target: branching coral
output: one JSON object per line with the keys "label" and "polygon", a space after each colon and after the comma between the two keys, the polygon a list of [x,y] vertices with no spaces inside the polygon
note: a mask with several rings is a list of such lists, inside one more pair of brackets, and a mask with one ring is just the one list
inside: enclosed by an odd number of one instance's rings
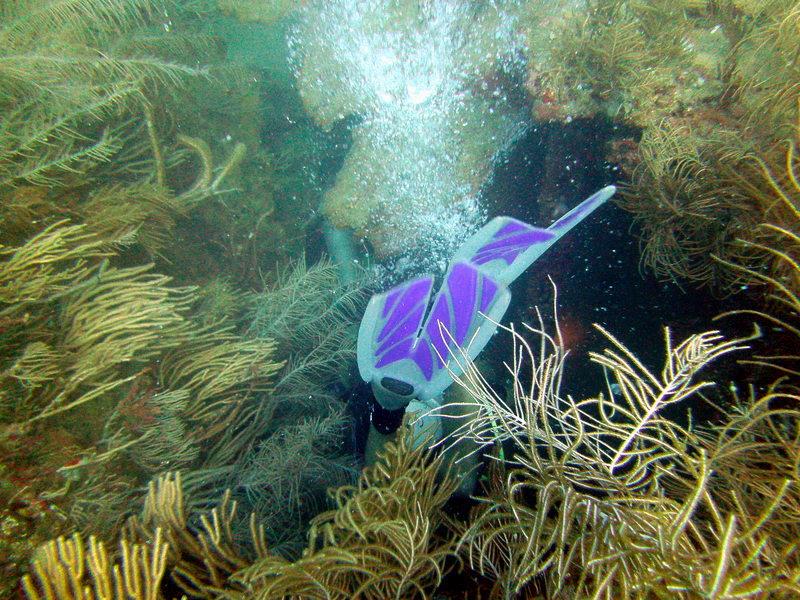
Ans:
{"label": "branching coral", "polygon": [[142,182],[136,185],[103,187],[93,192],[86,200],[73,209],[89,229],[102,239],[117,239],[140,244],[151,257],[159,256],[162,250],[170,244],[177,219],[187,214],[188,208],[181,200],[164,187]]}
{"label": "branching coral", "polygon": [[159,472],[163,469],[165,457],[169,457],[169,463],[172,468],[180,468],[195,464],[200,454],[200,436],[193,432],[189,420],[189,404],[191,393],[189,389],[179,388],[158,392],[146,393],[122,400],[107,421],[104,428],[107,433],[101,443],[112,451],[126,450],[126,455],[145,471],[152,472]]}
{"label": "branching coral", "polygon": [[[233,585],[227,585],[233,573],[249,564],[249,560],[243,557],[236,548],[231,529],[237,508],[236,502],[231,502],[229,493],[225,494],[219,504],[207,515],[201,515],[199,531],[195,532],[190,529],[180,474],[167,473],[150,482],[141,517],[132,519],[127,527],[132,537],[150,540],[162,531],[169,548],[166,558],[172,578],[193,597],[206,598],[216,597],[225,587],[228,594],[244,590]],[[251,517],[251,528],[253,547],[259,556],[265,556],[268,551],[262,530]]]}
{"label": "branching coral", "polygon": [[754,247],[743,246],[739,239],[750,235],[762,218],[760,208],[754,201],[747,185],[735,173],[744,169],[752,154],[735,131],[721,129],[708,131],[693,129],[691,125],[665,121],[660,127],[646,130],[640,145],[641,162],[633,172],[631,184],[623,190],[621,205],[634,214],[634,220],[641,229],[642,264],[661,278],[689,282],[727,292],[753,281],[741,271],[732,270],[713,260],[712,255],[756,270],[766,261],[765,253]]}
{"label": "branching coral", "polygon": [[[50,343],[38,342],[25,346],[19,359],[14,362],[5,375],[18,381],[25,391],[18,399],[17,419],[29,424],[73,409],[99,397],[129,381],[119,370],[120,365],[137,361],[141,364],[166,348],[179,344],[188,334],[189,324],[183,315],[192,299],[192,290],[166,287],[169,278],[148,273],[150,266],[125,269],[106,268],[73,282],[72,290],[62,292],[58,329]],[[48,372],[52,378],[44,378]]]}
{"label": "branching coral", "polygon": [[235,421],[241,424],[241,436],[214,447],[214,460],[232,447],[250,444],[251,455],[243,455],[220,485],[230,486],[236,498],[250,511],[255,511],[270,537],[274,548],[288,555],[297,554],[303,545],[307,521],[326,505],[326,488],[352,481],[352,458],[342,451],[349,420],[337,392],[355,355],[353,327],[365,298],[362,280],[346,286],[339,285],[335,266],[327,260],[308,266],[303,259],[279,273],[275,285],[248,298],[254,310],[249,332],[257,341],[276,340],[276,355],[287,362],[275,375],[270,394],[251,404]]}
{"label": "branching coral", "polygon": [[151,545],[131,544],[124,538],[120,543],[119,560],[112,562],[103,543],[91,536],[87,547],[78,533],[69,538],[61,537],[46,544],[41,550],[41,556],[33,561],[34,578],[26,574],[22,581],[23,589],[30,600],[91,600],[96,598],[111,600],[154,600],[161,598],[160,585],[165,569],[168,546],[162,541],[161,532],[157,531]]}
{"label": "branching coral", "polygon": [[321,332],[340,326],[341,322],[353,319],[365,301],[364,280],[343,287],[340,285],[336,268],[330,260],[324,259],[310,266],[304,257],[294,263],[279,270],[276,276],[276,282],[262,293],[252,298],[255,309],[250,331],[253,335],[275,339],[290,347],[313,345],[312,339]]}
{"label": "branching coral", "polygon": [[311,543],[301,559],[290,563],[275,556],[266,556],[238,574],[236,579],[251,585],[257,598],[293,597],[312,598],[404,598],[412,596],[428,597],[427,590],[441,582],[444,572],[444,561],[453,551],[453,541],[447,536],[440,538],[436,531],[443,519],[442,506],[458,484],[449,475],[437,481],[442,458],[431,458],[426,449],[412,449],[411,435],[400,435],[397,444],[388,444],[380,460],[362,473],[358,485],[339,488],[334,495],[337,508],[315,518],[309,535]]}
{"label": "branching coral", "polygon": [[427,598],[427,589],[441,581],[444,573],[444,560],[452,554],[454,541],[451,534],[437,531],[444,521],[442,507],[458,483],[448,475],[441,476],[442,457],[433,457],[426,449],[411,449],[411,435],[400,435],[397,443],[389,444],[376,464],[363,473],[357,486],[340,487],[333,495],[337,508],[316,517],[309,535],[309,545],[302,558],[291,563],[268,550],[264,529],[250,514],[250,550],[246,551],[237,544],[233,532],[237,505],[228,492],[210,513],[199,515],[199,523],[190,517],[180,474],[168,473],[151,482],[142,515],[130,521],[127,529],[130,539],[151,540],[161,532],[168,546],[166,558],[167,568],[175,582],[193,597],[269,598],[284,597],[322,598],[406,598],[412,593]]}
{"label": "branching coral", "polygon": [[[152,265],[119,268],[111,266],[132,235],[144,227],[133,220],[130,226],[96,214],[80,226],[59,220],[15,247],[6,248],[0,270],[4,295],[2,309],[4,348],[2,358],[2,441],[19,451],[20,440],[30,440],[27,449],[42,463],[38,467],[22,462],[13,469],[25,475],[17,480],[35,482],[20,489],[28,502],[43,502],[49,516],[68,519],[71,525],[110,535],[120,519],[120,509],[131,499],[131,484],[137,473],[120,480],[115,471],[130,458],[145,472],[162,468],[166,459],[178,466],[198,460],[198,440],[221,436],[226,418],[241,411],[247,400],[264,391],[269,378],[282,363],[270,361],[274,345],[267,340],[246,341],[217,326],[203,327],[188,318],[196,297],[194,288],[171,286],[169,277],[152,273]],[[64,449],[51,449],[42,433],[69,429],[68,444]],[[169,381],[156,379],[150,363],[168,355],[172,360]],[[190,350],[203,362],[217,357],[215,365],[204,364],[205,380],[192,365]],[[101,205],[136,192],[109,191],[96,200]],[[187,425],[203,422],[187,436]],[[87,510],[94,501],[95,506],[88,520]],[[124,479],[124,494],[118,490]]]}
{"label": "branching coral", "polygon": [[725,125],[692,123],[688,118],[665,121],[660,128],[646,131],[640,145],[641,162],[633,172],[631,184],[623,190],[621,205],[632,213],[641,231],[642,263],[660,277],[692,282],[728,292],[753,284],[763,284],[770,275],[797,289],[792,281],[791,268],[785,259],[798,256],[796,237],[800,202],[796,148],[798,123],[793,137],[779,144],[762,145],[754,138],[743,137],[734,120]]}
{"label": "branching coral", "polygon": [[[145,90],[154,86],[174,91],[189,78],[207,75],[207,70],[158,57],[153,52],[138,54],[135,45],[125,49],[125,42],[136,29],[147,26],[156,15],[157,3],[150,0],[112,1],[83,0],[78,2],[49,0],[45,2],[28,1],[5,3],[0,31],[0,79],[2,90],[0,105],[10,110],[3,124],[0,145],[0,188],[25,182],[61,186],[75,181],[76,176],[86,176],[91,168],[108,161],[121,150],[131,129],[130,124],[120,113],[143,101]],[[202,38],[196,36],[195,49]]]}
{"label": "branching coral", "polygon": [[198,427],[211,426],[218,430],[225,426],[249,395],[269,390],[274,375],[284,364],[273,360],[275,346],[271,340],[243,340],[233,334],[223,331],[200,336],[165,356],[160,371],[160,380],[166,388],[189,390],[191,398],[187,413]]}
{"label": "branching coral", "polygon": [[[177,31],[192,26],[182,5],[138,0],[50,0],[42,2],[25,1],[0,4],[0,112],[0,229],[0,443],[3,447],[2,483],[16,500],[0,508],[0,521],[12,523],[16,512],[33,515],[27,525],[31,545],[48,529],[50,535],[72,530],[115,537],[127,506],[141,494],[141,482],[167,465],[201,471],[221,473],[230,467],[263,431],[273,376],[283,363],[274,358],[275,346],[268,338],[244,339],[235,320],[196,317],[196,288],[173,284],[165,269],[186,281],[185,267],[170,263],[171,248],[190,211],[199,209],[201,200],[224,193],[247,152],[243,144],[230,144],[227,161],[216,167],[209,144],[184,134],[172,144],[174,122],[181,116],[176,98],[188,92],[190,79],[209,87],[208,70],[200,64],[220,57],[207,37]],[[1,554],[9,547],[11,527],[0,530]],[[9,582],[24,561],[6,571]]]}
{"label": "branching coral", "polygon": [[[65,185],[65,180],[74,182],[75,175],[84,175],[92,168],[108,162],[122,147],[121,131],[105,128],[93,139],[78,131],[84,127],[98,128],[104,119],[114,114],[119,108],[119,104],[135,95],[135,89],[130,85],[113,87],[110,91],[75,107],[59,108],[47,106],[43,108],[37,103],[21,103],[8,112],[0,128],[0,190],[26,183],[42,186]],[[57,138],[63,143],[53,144],[53,138]],[[43,97],[42,101],[51,100]]]}
{"label": "branching coral", "polygon": [[799,416],[795,409],[771,409],[768,400],[749,409],[761,413],[764,424],[782,422],[786,435],[771,435],[758,445],[761,460],[779,460],[775,472],[739,481],[734,457],[748,458],[756,432],[742,431],[743,415],[733,415],[715,437],[688,424],[682,425],[662,413],[665,405],[687,400],[710,383],[697,380],[697,373],[718,357],[744,347],[745,340],[724,340],[715,332],[696,335],[675,346],[666,338],[666,361],[660,377],[651,372],[626,347],[603,330],[613,347],[591,358],[606,369],[609,393],[577,402],[559,391],[564,354],[559,342],[539,328],[527,330],[539,338],[539,346],[533,349],[519,333],[511,329],[514,352],[509,368],[514,387],[508,402],[496,394],[473,366],[462,381],[481,407],[478,419],[465,423],[455,436],[470,438],[484,445],[505,439],[513,442],[514,452],[507,478],[499,480],[475,510],[470,523],[465,525],[460,545],[474,567],[497,580],[498,592],[515,594],[536,577],[548,597],[562,593],[586,597],[733,597],[750,594],[797,594],[800,563],[792,544],[799,531],[786,520],[797,509],[797,474],[790,469],[797,452],[789,452]]}
{"label": "branching coral", "polygon": [[789,376],[796,377],[800,374],[800,349],[800,324],[797,320],[800,309],[800,234],[797,230],[797,225],[800,221],[800,181],[798,177],[798,159],[796,153],[796,141],[788,141],[781,170],[761,159],[756,159],[756,173],[748,172],[742,179],[754,198],[762,205],[770,221],[760,225],[755,235],[741,240],[742,244],[764,253],[770,259],[770,269],[757,271],[740,264],[728,261],[720,257],[714,257],[727,268],[743,274],[766,288],[767,309],[763,310],[735,310],[720,316],[724,317],[731,313],[752,315],[769,323],[775,330],[786,332],[790,346],[780,352],[769,355],[755,355],[748,362],[777,369]]}
{"label": "branching coral", "polygon": [[8,258],[0,264],[0,300],[3,304],[3,317],[19,316],[36,303],[50,301],[90,277],[98,260],[109,255],[108,244],[100,240],[82,225],[71,225],[62,220],[48,227],[22,245],[16,248],[2,249],[3,255]]}
{"label": "branching coral", "polygon": [[355,357],[355,340],[351,329],[366,302],[365,283],[363,276],[348,285],[340,285],[336,265],[325,259],[310,266],[302,259],[278,274],[276,284],[262,293],[251,297],[254,308],[254,317],[249,329],[253,336],[274,339],[288,358],[286,366],[276,379],[276,393],[285,399],[307,404],[313,389],[318,402],[326,385],[335,382],[342,366],[348,364]]}
{"label": "branching coral", "polygon": [[508,597],[533,584],[546,596],[731,598],[752,595],[788,596],[800,592],[800,560],[795,549],[800,498],[797,477],[797,396],[775,388],[763,397],[747,399],[720,424],[702,427],[666,418],[664,408],[686,403],[713,384],[699,377],[715,359],[741,350],[748,340],[723,340],[716,331],[692,336],[677,344],[665,333],[665,363],[660,373],[653,372],[604,329],[610,348],[591,357],[606,371],[607,393],[578,402],[560,392],[565,354],[557,334],[552,338],[541,328],[527,328],[540,339],[536,349],[511,328],[514,352],[508,369],[514,383],[508,401],[496,394],[473,365],[459,382],[473,396],[470,415],[453,435],[485,445],[507,442],[508,463],[496,465],[490,486],[466,524],[445,518],[442,508],[458,482],[442,469],[444,457],[413,446],[409,432],[400,435],[373,467],[366,468],[356,486],[344,486],[332,493],[336,508],[313,519],[307,550],[294,562],[275,554],[254,514],[249,518],[250,550],[241,546],[234,531],[237,505],[228,492],[213,511],[193,517],[180,475],[167,474],[151,482],[142,516],[129,522],[127,537],[142,543],[162,535],[168,546],[164,560],[171,577],[192,597],[386,598],[425,597],[439,584],[454,551],[464,555],[470,567],[497,581],[496,593]]}

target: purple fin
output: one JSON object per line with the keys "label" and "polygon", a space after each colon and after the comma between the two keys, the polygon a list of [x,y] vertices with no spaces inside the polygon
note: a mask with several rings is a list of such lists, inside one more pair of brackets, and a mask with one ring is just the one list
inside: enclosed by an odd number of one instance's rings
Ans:
{"label": "purple fin", "polygon": [[[508,265],[512,264],[520,254],[526,251],[531,247],[538,244],[548,244],[556,235],[551,231],[526,225],[520,222],[508,224],[525,227],[523,231],[515,230],[512,234],[501,235],[502,230],[497,232],[490,241],[477,249],[471,262],[481,265],[488,263],[494,260],[502,260]],[[508,225],[502,229],[508,229]]]}
{"label": "purple fin", "polygon": [[420,306],[425,309],[432,286],[432,277],[422,277],[392,289],[386,295],[383,316],[386,320],[378,336],[376,341],[380,342],[398,328],[405,328],[412,334],[416,334],[424,312],[419,313],[417,323],[410,322],[409,318]]}
{"label": "purple fin", "polygon": [[359,330],[358,347],[358,366],[363,379],[370,381],[387,377],[412,384],[421,399],[437,396],[453,382],[447,367],[456,370],[455,360],[446,366],[454,350],[460,362],[466,352],[472,360],[485,345],[496,328],[493,321],[498,321],[506,310],[510,297],[508,290],[483,273],[474,265],[462,262],[451,265],[439,292],[429,304],[433,277],[422,277],[373,297],[367,308]]}
{"label": "purple fin", "polygon": [[[461,364],[473,360],[489,341],[511,300],[507,286],[561,237],[615,193],[615,187],[608,186],[588,198],[545,230],[508,217],[496,217],[465,241],[454,256],[441,287],[431,303],[432,276],[420,277],[372,298],[367,307],[359,329],[357,351],[359,372],[364,380],[374,383],[392,379],[409,385],[418,399],[427,400],[440,395],[462,371]],[[405,406],[407,400],[388,397],[380,402],[391,403],[391,410]]]}
{"label": "purple fin", "polygon": [[419,370],[430,375],[431,367],[427,364],[432,362],[430,357],[426,358],[424,352],[416,349],[416,344],[421,326],[427,312],[433,281],[432,276],[423,276],[400,285],[382,294],[374,295],[368,305],[359,330],[357,351],[359,371],[366,380],[376,370],[413,356],[418,358],[420,364]]}
{"label": "purple fin", "polygon": [[593,194],[574,208],[560,218],[547,229],[558,232],[562,230],[567,231],[570,229],[607,200],[615,193],[616,189],[612,186],[608,186]]}
{"label": "purple fin", "polygon": [[500,320],[507,307],[510,296],[507,289],[499,285],[474,265],[459,261],[451,266],[439,291],[434,300],[430,315],[423,326],[420,343],[424,342],[433,352],[434,372],[429,385],[423,388],[422,394],[429,398],[438,395],[453,381],[445,365],[452,358],[457,359],[448,366],[458,374],[457,363],[476,357],[488,341],[496,328],[495,322]]}
{"label": "purple fin", "polygon": [[508,285],[535,261],[551,246],[583,219],[612,196],[615,191],[614,186],[608,186],[590,196],[546,229],[533,226],[509,217],[496,217],[466,240],[455,254],[453,261],[464,261],[478,266],[480,270],[500,284]]}

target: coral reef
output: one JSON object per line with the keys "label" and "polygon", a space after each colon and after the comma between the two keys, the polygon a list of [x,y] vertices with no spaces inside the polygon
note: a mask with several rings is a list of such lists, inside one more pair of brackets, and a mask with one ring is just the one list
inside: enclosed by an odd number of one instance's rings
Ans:
{"label": "coral reef", "polygon": [[[455,228],[466,235],[473,212],[452,210],[484,185],[495,154],[511,140],[530,108],[539,122],[602,115],[642,131],[617,145],[633,177],[622,201],[643,231],[643,265],[665,278],[734,291],[744,286],[762,293],[763,305],[722,315],[757,321],[769,349],[749,352],[753,339],[726,338],[714,330],[677,339],[665,329],[663,366],[655,370],[603,327],[607,349],[590,354],[603,392],[578,400],[566,393],[564,340],[558,328],[508,329],[507,373],[491,375],[471,365],[452,396],[443,448],[421,449],[404,428],[363,471],[348,449],[349,419],[338,395],[351,384],[355,325],[363,308],[365,278],[342,287],[330,261],[273,264],[294,252],[301,214],[279,214],[274,187],[312,152],[300,143],[269,155],[261,144],[258,90],[219,63],[224,49],[209,36],[196,35],[201,3],[165,4],[149,0],[18,1],[0,4],[0,363],[0,595],[47,599],[102,598],[464,598],[463,578],[498,597],[719,598],[799,595],[800,329],[800,186],[798,182],[797,1],[641,2],[603,0],[575,3],[361,3],[356,28],[335,40],[309,17],[341,10],[342,2],[295,5],[305,36],[325,33],[294,55],[306,106],[323,126],[356,114],[353,148],[323,207],[331,221],[356,229],[386,255],[398,249],[390,228],[401,224],[423,239],[429,233],[406,215],[455,215]],[[330,44],[352,42],[367,38],[367,65],[336,63]],[[448,503],[474,466],[485,462],[476,497]],[[735,359],[747,378],[725,386],[717,365]],[[412,163],[442,183],[414,179],[402,168]],[[375,66],[392,77],[363,81]],[[526,67],[528,99],[518,94]],[[405,35],[415,52],[401,59]],[[279,2],[246,8],[290,9]]]}
{"label": "coral reef", "polygon": [[272,392],[272,404],[263,410],[270,416],[257,445],[237,468],[234,476],[226,482],[243,505],[257,514],[271,541],[271,548],[295,556],[303,546],[305,523],[327,504],[326,490],[352,481],[354,460],[341,451],[344,434],[348,428],[348,420],[335,391],[349,385],[350,373],[355,357],[355,325],[366,302],[363,278],[347,286],[339,285],[336,266],[326,259],[308,267],[303,259],[279,272],[273,288],[252,297],[253,317],[248,332],[257,339],[273,339],[287,364],[276,375]]}
{"label": "coral reef", "polygon": [[[214,509],[201,515],[195,525],[189,515],[181,475],[168,473],[151,482],[142,513],[130,519],[121,542],[120,562],[127,565],[135,560],[153,567],[146,571],[149,594],[130,594],[132,598],[163,598],[155,586],[165,571],[185,593],[194,598],[231,597],[271,598],[284,597],[322,598],[355,597],[403,598],[413,594],[425,595],[425,589],[440,582],[445,572],[444,560],[452,554],[454,538],[436,532],[444,521],[442,507],[456,485],[454,478],[439,476],[443,458],[432,458],[427,450],[410,448],[410,436],[399,434],[397,442],[387,445],[380,460],[361,475],[358,485],[339,488],[332,497],[336,508],[315,518],[309,533],[309,546],[300,559],[290,562],[271,552],[264,530],[252,513],[249,519],[249,552],[242,548],[232,533],[238,507],[228,491]],[[84,585],[107,586],[119,569],[95,569],[96,555],[101,555],[100,564],[107,568],[109,560],[103,547],[92,540],[87,563],[92,566],[84,576],[81,538],[77,536],[70,540],[58,539],[45,546],[46,559],[36,563],[37,585],[28,576],[24,588],[31,599],[39,598],[38,589],[54,589],[53,599],[82,598],[71,591]],[[68,565],[77,586],[58,586],[63,571],[58,571],[58,564]]]}
{"label": "coral reef", "polygon": [[[0,75],[3,91],[0,101],[5,114],[0,144],[0,184],[4,187],[27,182],[36,185],[64,185],[86,180],[92,168],[102,163],[112,169],[129,167],[129,161],[111,161],[123,152],[130,158],[142,155],[143,146],[128,138],[135,123],[118,118],[122,111],[146,103],[145,89],[178,89],[187,79],[208,76],[208,70],[161,58],[158,54],[169,51],[178,38],[146,36],[146,28],[152,21],[158,3],[148,0],[97,2],[88,0],[81,2],[24,2],[4,3],[0,40],[3,48]],[[180,42],[195,51],[201,50],[208,37],[181,37]]]}
{"label": "coral reef", "polygon": [[[117,568],[107,561],[109,542],[116,538],[131,506],[141,498],[144,481],[168,468],[183,468],[196,499],[217,498],[223,483],[266,436],[293,433],[303,424],[292,398],[308,401],[323,385],[300,391],[319,359],[303,361],[309,346],[294,348],[290,370],[272,338],[245,334],[251,307],[244,291],[214,277],[225,271],[247,290],[262,286],[260,263],[250,263],[245,277],[238,269],[242,252],[260,255],[264,238],[250,240],[251,225],[213,216],[248,178],[250,149],[240,142],[224,143],[191,135],[198,130],[213,135],[226,124],[208,125],[184,100],[191,95],[212,99],[238,86],[236,70],[217,68],[221,55],[213,38],[195,33],[196,15],[172,3],[83,1],[17,2],[3,4],[0,108],[4,113],[0,142],[0,444],[2,448],[0,534],[3,573],[0,595],[10,594],[35,546],[50,537],[77,532],[84,537],[59,540],[38,555],[25,588],[30,595],[82,594],[91,574],[103,589],[150,587],[146,597],[153,597],[159,581],[141,580],[135,569],[144,567],[140,546],[124,546]],[[272,210],[248,183],[244,204],[264,222]],[[215,254],[213,248],[238,237],[250,241],[245,248]],[[191,249],[180,242],[200,230],[205,234],[204,244]],[[316,448],[319,460],[343,453],[329,446]],[[343,332],[343,315],[326,333]],[[331,411],[331,423],[342,425],[341,411]],[[337,483],[351,480],[336,470]],[[225,116],[247,118],[239,109]],[[287,395],[281,403],[275,389]]]}
{"label": "coral reef", "polygon": [[695,106],[720,95],[723,86],[718,75],[720,59],[731,48],[726,29],[710,27],[695,14],[700,9],[695,2],[629,2],[625,0],[592,0],[584,10],[579,10],[556,26],[555,42],[550,53],[537,60],[535,55],[529,65],[528,88],[534,98],[534,117],[544,120],[584,117],[599,113],[646,128],[655,125],[663,116],[688,106]]}
{"label": "coral reef", "polygon": [[429,459],[425,450],[413,450],[411,436],[400,434],[397,444],[389,443],[377,464],[363,471],[356,487],[340,487],[334,494],[336,508],[315,518],[309,536],[309,546],[299,560],[289,563],[272,556],[265,557],[237,574],[236,579],[248,583],[257,598],[290,597],[351,597],[402,598],[425,594],[427,589],[440,583],[444,573],[444,561],[452,553],[453,541],[449,536],[438,537],[436,529],[443,521],[442,507],[456,486],[453,478],[437,480],[442,458]]}
{"label": "coral reef", "polygon": [[168,548],[162,541],[159,530],[151,545],[139,544],[130,545],[124,538],[120,543],[119,560],[110,564],[109,555],[102,541],[90,536],[88,548],[78,533],[68,538],[60,537],[44,546],[41,551],[44,556],[34,559],[35,580],[26,574],[22,583],[26,595],[33,600],[44,598],[71,599],[114,598],[118,600],[129,598],[133,600],[153,600],[159,596],[159,588],[165,569],[165,560]]}
{"label": "coral reef", "polygon": [[[561,391],[561,373],[565,356],[557,331],[553,338],[540,328],[527,328],[535,343],[509,329],[516,352],[508,367],[513,383],[507,399],[493,389],[473,366],[462,382],[481,408],[478,418],[466,421],[453,437],[491,446],[506,441],[511,453],[462,530],[459,546],[472,567],[494,580],[497,596],[511,597],[527,588],[542,596],[645,598],[660,595],[675,597],[734,597],[741,594],[785,598],[797,593],[800,565],[793,544],[797,536],[797,398],[795,389],[775,387],[762,396],[746,397],[737,408],[723,410],[720,423],[700,425],[675,415],[674,404],[689,402],[714,383],[699,378],[714,360],[747,347],[747,339],[724,340],[717,331],[697,334],[676,345],[665,330],[665,364],[660,374],[652,372],[609,332],[600,329],[612,346],[591,359],[602,367],[608,383],[605,393],[577,402]],[[761,461],[771,465],[766,473],[753,470]]]}
{"label": "coral reef", "polygon": [[704,132],[688,124],[665,121],[660,127],[646,130],[639,145],[640,163],[633,169],[631,186],[624,190],[621,205],[632,212],[641,230],[642,263],[660,278],[711,286],[723,290],[734,290],[748,283],[748,278],[710,258],[715,256],[747,266],[758,267],[764,255],[740,244],[739,240],[750,235],[761,220],[759,209],[746,185],[733,174],[747,168],[748,155],[753,155],[736,132],[719,128]]}
{"label": "coral reef", "polygon": [[556,44],[529,55],[527,88],[534,104],[534,119],[563,121],[600,115],[641,131],[641,140],[623,139],[610,149],[610,158],[621,162],[632,180],[622,196],[621,205],[632,213],[640,229],[643,265],[663,279],[709,287],[721,294],[736,292],[758,281],[746,274],[774,266],[774,257],[760,248],[770,233],[756,225],[768,221],[786,229],[792,227],[790,215],[776,213],[772,207],[783,205],[770,179],[792,191],[790,170],[796,169],[793,157],[786,166],[783,140],[797,137],[798,95],[796,49],[792,35],[798,28],[797,2],[632,2],[625,0],[591,0],[587,10],[554,22]]}
{"label": "coral reef", "polygon": [[[443,507],[458,482],[444,466],[445,455],[414,447],[410,429],[400,433],[373,466],[364,470],[357,484],[333,491],[335,508],[314,518],[303,555],[292,561],[275,554],[260,522],[251,513],[246,543],[234,535],[237,507],[229,491],[209,514],[201,510],[193,519],[181,476],[166,474],[151,482],[143,513],[129,522],[123,540],[164,543],[165,570],[189,597],[429,598],[451,568],[468,569],[493,582],[496,597],[592,596],[646,598],[658,594],[673,597],[791,597],[799,592],[800,564],[794,548],[798,533],[798,419],[796,387],[779,382],[760,395],[738,398],[712,423],[699,424],[674,412],[713,390],[713,363],[730,354],[743,355],[750,339],[725,339],[717,332],[698,333],[676,343],[665,329],[665,359],[661,372],[653,372],[607,331],[608,349],[591,355],[606,375],[606,391],[578,402],[561,391],[565,353],[557,330],[553,338],[541,327],[525,329],[535,342],[508,328],[516,352],[508,367],[512,383],[507,395],[495,391],[473,365],[459,383],[472,398],[471,411],[447,441],[491,448],[492,465],[483,491],[467,520],[444,516]],[[37,567],[38,587],[56,583],[56,575]],[[29,578],[25,588],[33,599],[37,589]],[[122,541],[122,561],[129,541]]]}

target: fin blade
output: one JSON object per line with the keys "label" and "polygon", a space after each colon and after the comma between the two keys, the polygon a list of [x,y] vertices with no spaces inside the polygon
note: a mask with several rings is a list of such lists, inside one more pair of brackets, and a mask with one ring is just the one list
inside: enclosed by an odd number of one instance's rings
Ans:
{"label": "fin blade", "polygon": [[598,207],[608,200],[616,191],[615,186],[607,186],[592,195],[567,213],[546,229],[536,227],[510,217],[501,216],[493,219],[464,242],[455,255],[453,260],[469,262],[475,265],[499,283],[508,285],[540,257],[558,240]]}
{"label": "fin blade", "polygon": [[[359,328],[357,347],[357,360],[360,375],[364,381],[371,381],[376,371],[394,370],[390,366],[409,357],[415,363],[409,353],[416,343],[431,293],[434,277],[426,275],[406,282],[381,294],[374,295],[368,304]],[[424,362],[415,369],[409,365],[403,369],[403,381],[420,382],[425,380]]]}
{"label": "fin blade", "polygon": [[616,192],[617,187],[609,185],[596,192],[569,211],[548,227],[548,230],[555,232],[559,238],[570,230],[587,216],[613,196]]}
{"label": "fin blade", "polygon": [[[429,381],[420,386],[419,399],[431,399],[442,393],[453,381],[453,375],[462,374],[457,363],[474,359],[489,341],[510,302],[510,293],[505,285],[500,284],[476,266],[466,262],[454,262],[448,271],[441,288],[434,299],[430,314],[426,320],[420,335],[419,346],[429,348],[433,359],[433,373]],[[449,362],[450,372],[447,367]]]}

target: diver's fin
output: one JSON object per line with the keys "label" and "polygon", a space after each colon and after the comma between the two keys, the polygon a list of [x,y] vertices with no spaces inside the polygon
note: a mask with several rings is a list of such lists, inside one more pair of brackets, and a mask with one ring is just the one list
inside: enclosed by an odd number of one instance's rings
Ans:
{"label": "diver's fin", "polygon": [[557,239],[565,234],[597,208],[611,198],[616,192],[616,186],[609,185],[596,192],[561,217],[547,228],[557,233]]}
{"label": "diver's fin", "polygon": [[[431,377],[420,385],[418,396],[421,400],[434,398],[443,392],[461,372],[458,363],[468,363],[480,353],[495,331],[510,302],[510,293],[506,286],[499,284],[475,266],[464,262],[455,262],[450,266],[440,289],[433,301],[431,311],[423,326],[419,344],[430,348],[433,367]],[[453,356],[456,360],[450,361]]]}
{"label": "diver's fin", "polygon": [[[456,375],[460,374],[456,362],[474,359],[490,339],[510,302],[510,293],[506,287],[498,284],[473,265],[459,262],[451,265],[440,289],[432,302],[429,314],[425,318],[433,277],[421,277],[373,297],[366,310],[359,331],[357,353],[360,376],[366,381],[385,381],[400,396],[410,396],[412,389],[404,390],[405,383],[412,387],[414,396],[420,399],[429,399],[437,396],[452,383],[453,379],[446,366],[452,352],[458,358],[449,365]],[[387,408],[397,408],[392,401],[386,400]]]}
{"label": "diver's fin", "polygon": [[426,401],[441,394],[461,372],[461,365],[469,363],[480,353],[495,331],[510,302],[509,284],[563,235],[614,194],[615,188],[609,185],[591,196],[546,229],[538,228],[508,217],[497,217],[470,237],[455,254],[439,290],[429,307],[433,277],[428,275],[417,278],[373,297],[367,307],[358,333],[357,358],[360,375],[366,381],[371,382],[378,401],[387,410],[403,409],[413,397]]}
{"label": "diver's fin", "polygon": [[613,186],[607,186],[586,199],[546,229],[535,227],[509,217],[496,217],[465,241],[456,253],[453,260],[472,263],[499,283],[508,285],[525,270],[559,239],[588,215],[612,196],[617,189]]}
{"label": "diver's fin", "polygon": [[427,311],[434,277],[426,275],[404,283],[384,293],[373,296],[366,309],[360,325],[357,344],[357,361],[360,374],[365,381],[371,381],[379,374],[410,383],[425,381],[432,375],[433,357],[425,349],[417,351],[416,345],[420,328]]}

